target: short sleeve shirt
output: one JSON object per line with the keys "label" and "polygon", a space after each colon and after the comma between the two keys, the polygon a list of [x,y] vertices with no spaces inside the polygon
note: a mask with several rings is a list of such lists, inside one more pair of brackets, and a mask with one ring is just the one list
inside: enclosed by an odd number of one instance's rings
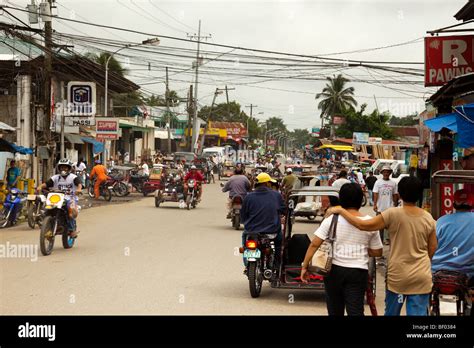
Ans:
{"label": "short sleeve shirt", "polygon": [[431,263],[428,252],[428,243],[429,235],[436,231],[436,223],[432,216],[427,212],[423,211],[416,215],[411,215],[403,208],[397,208],[393,207],[384,211],[381,213],[391,241],[391,245],[388,263],[387,278],[387,289],[395,293],[407,295],[424,294],[430,293],[432,288],[432,282]]}
{"label": "short sleeve shirt", "polygon": [[378,211],[383,212],[389,208],[394,206],[393,195],[398,193],[397,185],[393,180],[388,180],[378,179],[375,184],[373,188],[373,192],[378,194],[378,199],[376,203],[377,205]]}

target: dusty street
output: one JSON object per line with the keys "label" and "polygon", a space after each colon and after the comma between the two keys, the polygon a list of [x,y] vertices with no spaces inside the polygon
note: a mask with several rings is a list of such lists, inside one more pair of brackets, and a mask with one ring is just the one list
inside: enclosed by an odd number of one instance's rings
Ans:
{"label": "dusty street", "polygon": [[[323,292],[273,289],[265,282],[260,299],[251,299],[247,280],[243,273],[242,259],[238,251],[242,232],[233,230],[229,220],[225,219],[225,197],[217,183],[205,186],[202,203],[194,210],[189,211],[178,208],[177,203],[165,203],[159,208],[155,208],[153,198],[117,205],[106,205],[82,211],[78,221],[80,233],[75,246],[68,250],[63,249],[60,238],[56,238],[55,249],[50,256],[44,257],[38,252],[37,257],[24,258],[4,257],[0,259],[0,314],[148,314],[153,315],[168,314],[229,314],[244,315],[267,314],[283,315],[300,314],[327,314]],[[31,230],[25,223],[13,228],[0,230],[0,244],[5,245],[31,244],[37,246],[39,238],[39,229]],[[383,310],[384,284],[379,271],[377,305],[380,314]],[[312,232],[316,225],[302,220],[297,229]],[[367,206],[365,212],[371,211]]]}

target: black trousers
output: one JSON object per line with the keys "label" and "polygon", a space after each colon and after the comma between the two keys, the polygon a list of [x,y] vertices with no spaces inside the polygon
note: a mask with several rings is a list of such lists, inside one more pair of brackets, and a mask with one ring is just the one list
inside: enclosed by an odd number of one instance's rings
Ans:
{"label": "black trousers", "polygon": [[363,269],[342,267],[333,264],[330,274],[324,278],[328,314],[331,316],[344,316],[344,310],[346,310],[349,316],[364,316],[364,297],[367,286],[368,278],[368,271]]}

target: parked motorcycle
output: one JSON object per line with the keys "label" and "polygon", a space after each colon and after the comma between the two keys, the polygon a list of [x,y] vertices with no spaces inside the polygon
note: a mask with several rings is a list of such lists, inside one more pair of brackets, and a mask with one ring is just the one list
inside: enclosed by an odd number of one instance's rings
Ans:
{"label": "parked motorcycle", "polygon": [[130,176],[129,183],[137,192],[142,193],[144,184],[148,179],[148,176],[138,174],[138,171],[133,171]]}
{"label": "parked motorcycle", "polygon": [[24,203],[26,199],[26,193],[21,191],[16,188],[12,188],[7,195],[1,211],[0,212],[0,228],[4,228],[10,226],[15,225],[22,209]]}
{"label": "parked motorcycle", "polygon": [[40,238],[40,247],[41,253],[45,256],[50,255],[53,249],[56,235],[62,235],[62,243],[64,248],[67,249],[72,248],[75,242],[76,237],[71,237],[68,225],[70,215],[74,214],[72,210],[68,208],[70,201],[74,199],[74,195],[70,193],[56,190],[51,190],[48,194],[46,200],[45,213],[41,227]]}
{"label": "parked motorcycle", "polygon": [[186,197],[186,206],[189,211],[191,207],[196,209],[197,204],[198,190],[198,186],[195,180],[194,179],[190,179],[189,181],[188,179],[188,189]]}
{"label": "parked motorcycle", "polygon": [[[107,201],[111,201],[112,195],[113,186],[110,186],[110,182],[111,181],[107,180],[100,185],[100,192],[99,190],[100,196],[102,196]],[[94,188],[95,184],[95,180],[94,178],[88,188],[88,194],[90,198],[94,198],[95,197]]]}
{"label": "parked motorcycle", "polygon": [[472,300],[468,286],[468,278],[466,274],[460,272],[444,270],[439,270],[433,274],[433,286],[430,298],[430,315],[435,316],[450,315],[465,316],[469,316],[472,310]]}
{"label": "parked motorcycle", "polygon": [[41,193],[36,195],[32,194],[27,196],[27,216],[28,226],[34,230],[36,223],[40,228],[42,223],[43,218],[43,214],[45,210],[46,200],[46,196]]}
{"label": "parked motorcycle", "polygon": [[243,200],[241,196],[234,196],[232,199],[231,215],[231,219],[232,225],[233,226],[235,230],[239,230],[241,222],[241,217],[240,213],[242,206],[242,204]]}
{"label": "parked motorcycle", "polygon": [[250,293],[253,298],[259,297],[262,288],[263,280],[272,281],[272,279],[276,269],[275,255],[276,257],[274,240],[278,234],[260,234],[250,234],[246,235],[245,247],[241,248],[246,266],[246,272],[249,282],[249,287]]}
{"label": "parked motorcycle", "polygon": [[128,185],[123,181],[124,179],[123,174],[111,173],[109,174],[109,178],[107,181],[107,186],[112,187],[112,191],[116,196],[120,197],[124,197],[128,195],[129,193]]}

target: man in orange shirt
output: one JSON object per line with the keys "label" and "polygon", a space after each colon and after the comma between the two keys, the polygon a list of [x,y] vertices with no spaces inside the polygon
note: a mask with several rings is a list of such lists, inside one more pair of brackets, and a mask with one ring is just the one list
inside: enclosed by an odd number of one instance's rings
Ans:
{"label": "man in orange shirt", "polygon": [[95,163],[96,164],[93,168],[90,174],[90,180],[94,179],[94,177],[97,177],[95,181],[94,190],[95,198],[99,200],[100,194],[100,185],[108,179],[107,170],[107,168],[103,165],[102,165],[100,160],[96,160]]}

